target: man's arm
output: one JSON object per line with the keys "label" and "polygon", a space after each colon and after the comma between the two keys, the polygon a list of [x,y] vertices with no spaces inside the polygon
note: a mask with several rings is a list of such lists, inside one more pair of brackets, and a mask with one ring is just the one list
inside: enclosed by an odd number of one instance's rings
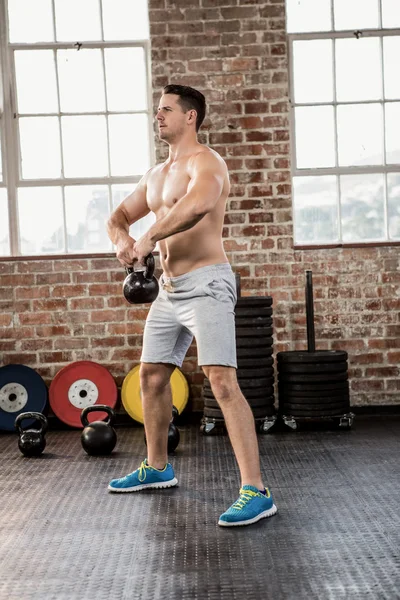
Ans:
{"label": "man's arm", "polygon": [[146,235],[149,241],[154,244],[158,241],[191,228],[195,225],[208,213],[213,210],[222,192],[226,172],[224,164],[213,154],[206,152],[202,152],[195,158],[192,177],[186,194],[177,202],[165,216],[152,225]]}
{"label": "man's arm", "polygon": [[147,215],[151,211],[148,207],[146,198],[147,192],[147,181],[150,171],[148,171],[141,179],[136,188],[131,194],[127,196],[111,215],[107,223],[108,236],[117,248],[117,257],[122,264],[129,267],[137,256],[133,248],[135,240],[129,236],[129,229],[130,225]]}

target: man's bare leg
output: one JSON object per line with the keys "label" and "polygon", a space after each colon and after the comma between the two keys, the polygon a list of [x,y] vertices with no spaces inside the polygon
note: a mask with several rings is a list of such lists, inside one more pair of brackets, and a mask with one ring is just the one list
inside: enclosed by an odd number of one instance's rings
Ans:
{"label": "man's bare leg", "polygon": [[170,384],[170,378],[175,368],[173,365],[159,363],[155,364],[149,363],[141,363],[140,372],[140,380],[143,411],[147,445],[147,454],[148,464],[158,469],[163,469],[168,461],[168,455],[167,451],[169,426],[172,416],[172,396]]}
{"label": "man's bare leg", "polygon": [[237,383],[236,370],[230,367],[216,366],[203,366],[203,370],[206,376],[210,381],[211,387],[223,414],[231,443],[238,463],[241,476],[241,485],[251,485],[260,490],[265,489],[261,477],[258,442],[256,434],[253,414]]}

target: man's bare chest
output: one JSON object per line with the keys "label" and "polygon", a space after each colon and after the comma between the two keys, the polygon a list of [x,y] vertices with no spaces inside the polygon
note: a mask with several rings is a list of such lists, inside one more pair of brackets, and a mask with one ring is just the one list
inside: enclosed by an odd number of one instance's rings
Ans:
{"label": "man's bare chest", "polygon": [[181,198],[186,194],[190,178],[186,170],[174,168],[166,169],[164,168],[157,171],[151,176],[147,186],[147,203],[149,207],[153,212],[157,212],[164,207],[169,209]]}

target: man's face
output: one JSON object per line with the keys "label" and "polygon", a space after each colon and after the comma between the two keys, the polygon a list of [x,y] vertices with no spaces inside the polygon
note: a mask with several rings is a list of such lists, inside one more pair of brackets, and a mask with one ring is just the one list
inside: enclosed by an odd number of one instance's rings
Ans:
{"label": "man's face", "polygon": [[172,94],[165,94],[161,96],[156,117],[158,124],[159,138],[168,142],[172,142],[179,138],[184,133],[187,116],[178,102],[179,96]]}

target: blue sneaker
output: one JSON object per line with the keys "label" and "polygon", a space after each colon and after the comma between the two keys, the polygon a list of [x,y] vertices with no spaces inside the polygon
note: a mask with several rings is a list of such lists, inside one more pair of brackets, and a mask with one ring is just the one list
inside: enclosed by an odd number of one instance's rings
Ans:
{"label": "blue sneaker", "polygon": [[178,481],[175,477],[174,471],[171,464],[167,463],[163,470],[159,470],[154,468],[147,464],[147,458],[141,464],[140,468],[133,472],[119,479],[115,479],[111,481],[108,487],[108,490],[114,492],[130,492],[139,491],[148,488],[166,488],[176,486]]}
{"label": "blue sneaker", "polygon": [[263,518],[269,517],[273,515],[277,512],[277,508],[274,503],[271,492],[266,487],[266,495],[262,494],[258,489],[250,485],[244,485],[240,490],[240,497],[226,512],[221,515],[217,525],[224,526],[233,526],[248,525],[256,522]]}

